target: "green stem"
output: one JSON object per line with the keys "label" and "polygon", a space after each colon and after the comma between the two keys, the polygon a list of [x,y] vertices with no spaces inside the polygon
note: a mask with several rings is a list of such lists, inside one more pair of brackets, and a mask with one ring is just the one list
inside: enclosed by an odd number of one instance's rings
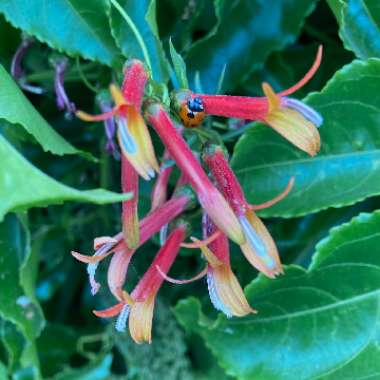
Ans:
{"label": "green stem", "polygon": [[[35,73],[28,75],[25,77],[26,81],[31,82],[37,82],[41,81],[50,80],[54,78],[55,72],[54,70],[48,70],[36,73]],[[75,79],[81,79],[79,75],[79,73],[77,69],[73,68],[67,72],[66,77],[65,75],[65,80],[72,80],[75,76]],[[92,69],[96,67],[96,63],[90,63],[85,65],[81,68],[82,70],[83,71],[87,71]]]}
{"label": "green stem", "polygon": [[84,83],[92,92],[97,93],[98,91],[98,89],[89,82],[87,78],[83,72],[80,64],[79,57],[77,57],[76,61],[76,65],[79,75]]}
{"label": "green stem", "polygon": [[143,39],[139,31],[136,26],[132,20],[129,16],[116,0],[110,0],[111,3],[117,10],[127,23],[128,25],[131,29],[134,34],[139,45],[141,49],[145,60],[151,72],[152,72],[152,67],[150,59],[147,48]]}

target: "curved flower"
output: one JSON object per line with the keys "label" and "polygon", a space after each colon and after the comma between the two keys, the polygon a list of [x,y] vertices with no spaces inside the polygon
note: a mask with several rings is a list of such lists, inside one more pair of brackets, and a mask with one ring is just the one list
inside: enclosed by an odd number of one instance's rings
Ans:
{"label": "curved flower", "polygon": [[96,116],[88,114],[82,111],[77,111],[76,115],[84,121],[103,121],[115,116],[118,129],[118,140],[122,152],[136,170],[144,179],[149,180],[155,176],[155,171],[159,172],[159,169],[149,132],[141,113],[141,104],[148,75],[144,68],[143,63],[137,60],[129,60],[125,65],[123,85],[121,91],[116,85],[110,84],[110,90],[115,106],[112,110]]}
{"label": "curved flower", "polygon": [[[200,247],[205,258],[208,262],[207,279],[208,288],[211,301],[216,309],[223,312],[227,317],[236,316],[240,317],[252,313],[257,312],[250,307],[242,289],[231,269],[229,254],[229,243],[225,234],[220,234],[207,248],[206,246]],[[218,229],[205,213],[203,221],[204,238],[212,236]]]}
{"label": "curved flower", "polygon": [[182,187],[177,190],[171,199],[152,211],[140,221],[140,237],[138,245],[133,249],[128,248],[123,237],[122,231],[113,237],[104,237],[95,239],[95,246],[96,252],[91,256],[84,255],[77,252],[71,252],[74,257],[80,261],[88,264],[89,283],[91,284],[92,294],[96,294],[100,286],[95,279],[95,273],[100,261],[112,254],[118,255],[113,262],[108,271],[108,284],[112,293],[119,299],[121,298],[120,293],[125,280],[125,275],[127,271],[130,259],[135,252],[137,248],[141,246],[163,227],[172,221],[184,211],[192,206],[194,197],[192,191],[186,187]]}
{"label": "curved flower", "polygon": [[277,249],[275,243],[264,225],[252,210],[245,197],[242,189],[235,175],[230,167],[221,147],[214,145],[208,145],[203,154],[203,158],[210,170],[216,182],[218,187],[230,205],[238,219],[244,232],[247,241],[241,245],[241,249],[250,263],[269,277],[273,277],[277,274],[282,272],[282,269]]}
{"label": "curved flower", "polygon": [[65,79],[65,74],[68,67],[68,59],[65,57],[53,57],[52,61],[55,70],[54,87],[56,98],[57,107],[61,110],[66,110],[66,117],[72,117],[76,110],[76,106],[69,98],[66,91],[64,83]]}
{"label": "curved flower", "polygon": [[155,209],[164,203],[167,199],[167,188],[170,176],[174,166],[169,164],[170,156],[167,150],[165,150],[163,156],[163,162],[160,167],[160,171],[158,175],[157,179],[152,191],[151,198],[151,210]]}
{"label": "curved flower", "polygon": [[157,103],[153,103],[148,105],[146,112],[147,119],[159,135],[169,153],[196,192],[201,205],[206,211],[217,226],[233,240],[239,244],[244,244],[245,238],[242,229],[236,217],[228,204],[221,194],[212,183],[191,150],[175,127],[174,123],[166,112],[161,104]]}
{"label": "curved flower", "polygon": [[320,137],[317,128],[322,124],[323,120],[321,116],[315,110],[298,100],[286,97],[302,87],[314,74],[320,65],[322,54],[322,48],[320,46],[315,62],[307,74],[296,84],[290,88],[277,94],[273,90],[269,84],[265,83],[262,86],[265,97],[250,97],[240,96],[218,95],[195,94],[185,90],[181,90],[174,97],[177,110],[190,99],[201,99],[203,108],[206,114],[264,122],[270,126],[285,138],[300,149],[313,156],[320,150]]}
{"label": "curved flower", "polygon": [[95,315],[102,317],[110,317],[119,314],[116,324],[117,330],[124,331],[128,317],[129,319],[129,329],[132,339],[139,344],[145,342],[151,343],[152,320],[155,301],[156,296],[164,280],[157,268],[158,266],[163,273],[167,273],[172,265],[180,249],[180,245],[184,240],[186,232],[186,225],[180,222],[173,230],[145,273],[136,286],[130,296],[125,292],[123,292],[124,299],[118,304],[106,310],[100,311],[94,311]]}

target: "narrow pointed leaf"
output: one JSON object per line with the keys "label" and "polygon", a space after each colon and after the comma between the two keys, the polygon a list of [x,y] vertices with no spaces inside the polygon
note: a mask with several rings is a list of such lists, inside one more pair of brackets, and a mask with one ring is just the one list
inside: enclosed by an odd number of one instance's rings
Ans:
{"label": "narrow pointed leaf", "polygon": [[101,189],[79,191],[58,182],[45,174],[31,164],[19,153],[0,135],[0,159],[2,167],[0,174],[0,221],[6,213],[10,211],[51,204],[56,204],[71,200],[72,201],[89,202],[101,204],[117,202],[130,198],[130,194],[117,194]]}

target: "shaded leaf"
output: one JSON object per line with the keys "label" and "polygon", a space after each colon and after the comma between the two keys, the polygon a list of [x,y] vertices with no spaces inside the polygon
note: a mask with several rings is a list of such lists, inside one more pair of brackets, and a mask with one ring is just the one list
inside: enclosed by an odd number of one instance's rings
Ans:
{"label": "shaded leaf", "polygon": [[[157,81],[166,81],[168,76],[166,59],[158,33],[156,21],[156,0],[150,0],[132,1],[122,0],[117,2],[119,3],[133,22],[138,30],[146,46],[149,55],[152,71],[153,79]],[[111,28],[116,41],[123,53],[128,58],[136,58],[145,61],[144,55],[135,35],[127,23],[116,9],[112,6],[111,13]]]}
{"label": "shaded leaf", "polygon": [[5,339],[4,340],[9,356],[9,365],[13,366],[15,360],[19,359],[22,367],[16,370],[23,372],[25,371],[38,374],[39,363],[35,346],[35,340],[40,333],[44,325],[44,318],[39,305],[34,299],[28,296],[30,289],[27,292],[23,287],[23,274],[20,269],[27,259],[30,251],[29,233],[22,225],[15,215],[8,215],[0,226],[0,287],[2,290],[0,294],[0,315],[2,319],[12,322],[25,339],[25,343],[12,327],[7,324],[3,325],[2,333]]}
{"label": "shaded leaf", "polygon": [[2,169],[0,173],[0,197],[1,201],[0,210],[0,219],[9,211],[44,205],[61,203],[65,201],[72,200],[84,202],[91,202],[101,204],[117,202],[130,198],[130,194],[117,194],[102,189],[88,190],[80,191],[64,185],[56,181],[42,172],[27,161],[0,135],[0,158],[2,165]]}
{"label": "shaded leaf", "polygon": [[79,56],[87,59],[94,60],[110,65],[118,53],[117,49],[109,29],[107,13],[109,9],[109,3],[105,0],[66,0],[44,1],[38,5],[34,1],[18,0],[2,0],[0,4],[0,10],[9,22],[53,48],[74,57]]}
{"label": "shaded leaf", "polygon": [[205,92],[214,92],[220,76],[223,70],[224,65],[227,64],[225,83],[225,88],[230,91],[256,69],[261,67],[271,52],[277,50],[294,41],[303,23],[304,18],[313,10],[315,1],[306,0],[277,0],[269,2],[264,0],[251,0],[227,1],[221,0],[215,2],[217,16],[219,21],[211,33],[191,48],[186,60],[191,83],[199,70],[202,86]]}
{"label": "shaded leaf", "polygon": [[100,358],[89,363],[89,364],[78,369],[68,369],[53,377],[52,380],[108,380],[111,373],[112,355],[107,355],[102,358]]}
{"label": "shaded leaf", "polygon": [[178,82],[180,88],[187,88],[189,87],[187,77],[186,69],[186,65],[182,57],[176,50],[170,38],[169,43],[170,53],[174,68],[174,69]]}
{"label": "shaded leaf", "polygon": [[284,189],[290,177],[295,175],[295,186],[289,195],[277,205],[263,211],[261,215],[272,216],[298,216],[330,207],[339,207],[352,204],[380,192],[378,177],[380,169],[380,98],[378,90],[380,83],[380,59],[371,59],[366,62],[356,61],[337,72],[321,92],[312,94],[306,98],[306,102],[322,114],[324,121],[320,129],[322,145],[321,152],[312,159],[292,146],[267,126],[256,126],[245,133],[235,147],[232,164],[242,184],[249,201],[257,203],[270,199]]}
{"label": "shaded leaf", "polygon": [[380,211],[372,214],[362,214],[350,222],[332,230],[329,237],[319,244],[312,264],[308,271],[296,266],[288,267],[284,276],[272,281],[261,276],[246,288],[246,294],[250,302],[260,313],[256,316],[228,319],[221,316],[215,321],[208,320],[202,312],[200,302],[193,298],[182,301],[176,306],[176,314],[181,323],[189,330],[200,334],[226,371],[240,379],[274,380],[323,378],[348,379],[343,375],[352,370],[364,377],[370,377],[377,373],[378,368],[376,356],[379,330],[380,270],[379,235]]}
{"label": "shaded leaf", "polygon": [[353,51],[358,58],[365,59],[372,57],[380,57],[380,10],[378,0],[341,0],[339,1],[331,1],[330,6],[334,12],[340,25],[340,35],[346,48]]}
{"label": "shaded leaf", "polygon": [[[49,151],[55,154],[61,155],[66,154],[78,154],[80,152],[58,134],[43,118],[25,96],[14,81],[6,71],[0,64],[0,119],[4,119],[10,123],[19,125],[32,135],[45,151]],[[14,128],[18,128],[16,125]]]}

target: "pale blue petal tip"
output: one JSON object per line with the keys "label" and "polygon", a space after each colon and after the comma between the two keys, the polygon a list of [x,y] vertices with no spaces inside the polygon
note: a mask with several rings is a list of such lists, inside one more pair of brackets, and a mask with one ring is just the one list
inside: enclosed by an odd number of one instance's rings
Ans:
{"label": "pale blue petal tip", "polygon": [[248,242],[248,243],[255,252],[264,262],[268,267],[270,269],[275,268],[276,264],[272,257],[268,253],[266,246],[261,238],[253,228],[252,226],[245,216],[239,216],[239,220],[243,229],[244,234]]}
{"label": "pale blue petal tip", "polygon": [[214,307],[219,311],[223,312],[227,317],[227,318],[231,318],[233,315],[230,309],[225,305],[224,305],[219,296],[216,289],[215,284],[214,278],[212,272],[208,272],[207,275],[207,282],[210,299]]}
{"label": "pale blue petal tip", "polygon": [[128,318],[130,310],[130,307],[127,303],[126,305],[124,305],[116,321],[115,328],[116,330],[120,332],[124,332],[126,329],[126,325]]}
{"label": "pale blue petal tip", "polygon": [[283,98],[284,106],[295,110],[301,113],[303,116],[317,127],[321,126],[323,122],[323,119],[321,115],[312,108],[304,103],[296,99],[290,98]]}
{"label": "pale blue petal tip", "polygon": [[132,155],[137,153],[137,145],[134,138],[133,137],[130,133],[126,120],[124,118],[120,118],[118,121],[118,125],[121,139],[121,143],[123,147],[127,153]]}

